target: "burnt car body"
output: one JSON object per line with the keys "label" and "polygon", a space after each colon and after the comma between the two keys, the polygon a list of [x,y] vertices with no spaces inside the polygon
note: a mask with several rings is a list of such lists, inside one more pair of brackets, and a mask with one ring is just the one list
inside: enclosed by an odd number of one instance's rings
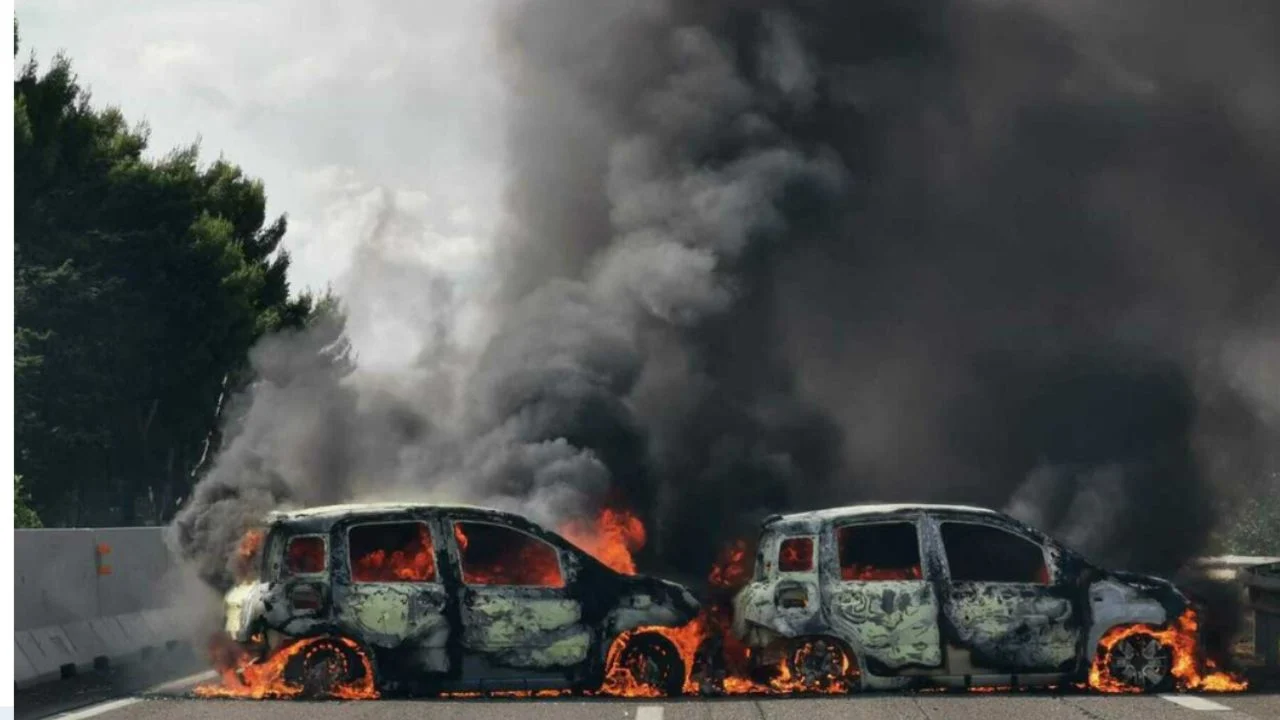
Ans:
{"label": "burnt car body", "polygon": [[225,629],[234,641],[265,656],[299,639],[334,636],[356,642],[370,657],[379,691],[590,689],[600,684],[609,645],[620,634],[642,626],[679,626],[696,616],[700,606],[683,586],[650,577],[617,573],[565,539],[517,515],[491,509],[457,505],[370,504],[274,513],[267,518],[258,577],[231,590],[225,599]]}
{"label": "burnt car body", "polygon": [[[958,686],[1046,686],[1085,678],[1100,639],[1110,628],[1132,624],[1164,626],[1186,611],[1189,600],[1167,580],[1103,570],[1039,532],[1003,514],[984,508],[938,505],[865,505],[770,517],[762,526],[753,579],[734,599],[734,634],[753,649],[753,656],[761,665],[785,660],[799,643],[820,640],[825,652],[852,656],[860,687],[884,689],[926,685]],[[1138,644],[1122,648],[1116,673],[1130,676],[1136,685],[1148,690],[1169,682],[1168,658]],[[808,661],[816,661],[810,647]]]}
{"label": "burnt car body", "polygon": [[1242,657],[1242,663],[1259,674],[1280,679],[1280,562],[1270,562],[1252,566],[1241,571],[1238,580],[1243,596],[1243,613],[1238,652]]}

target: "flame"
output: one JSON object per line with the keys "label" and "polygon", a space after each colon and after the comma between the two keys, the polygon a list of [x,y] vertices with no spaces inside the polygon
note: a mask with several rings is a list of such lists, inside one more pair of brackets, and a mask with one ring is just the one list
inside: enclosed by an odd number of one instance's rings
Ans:
{"label": "flame", "polygon": [[[657,635],[671,643],[683,672],[679,683],[685,693],[713,692],[726,695],[835,694],[849,692],[859,675],[854,656],[836,643],[838,664],[819,676],[812,669],[801,675],[797,670],[819,651],[817,639],[800,641],[789,647],[789,654],[755,675],[752,671],[752,650],[730,633],[733,610],[728,598],[751,579],[753,558],[746,540],[738,539],[722,548],[707,577],[712,597],[695,618],[681,627],[641,626],[615,638],[606,655],[605,682],[592,695],[638,698],[661,698],[665,691],[637,678],[636,668],[627,666],[627,646],[642,636]],[[1212,660],[1198,653],[1196,611],[1190,609],[1164,630],[1141,624],[1112,629],[1100,640],[1099,651],[1089,671],[1088,687],[1104,692],[1136,691],[1111,675],[1105,664],[1106,651],[1126,637],[1145,632],[1171,648],[1177,690],[1243,691],[1248,684],[1238,676],[1218,670]],[[321,638],[309,638],[287,645],[263,660],[223,636],[212,648],[220,682],[196,688],[195,694],[202,697],[297,698],[304,690],[283,678],[290,660],[309,652]],[[463,559],[463,580],[468,583],[564,585],[557,561],[537,542],[505,547],[474,533],[479,531],[455,522],[452,530]],[[646,533],[643,523],[629,511],[606,507],[592,520],[575,520],[559,528],[562,535],[615,571],[628,575],[637,572],[633,555],[645,545]],[[355,578],[365,581],[424,581],[436,577],[434,549],[426,526],[421,526],[417,537],[398,550],[377,549],[353,563]],[[354,640],[328,637],[350,649],[365,669],[361,679],[335,689],[332,696],[342,699],[377,699],[372,661]],[[840,568],[842,579],[860,581],[921,579],[921,567],[893,568],[853,565]],[[463,691],[442,694],[447,698],[547,698],[568,695],[568,689],[506,691]],[[252,572],[266,533],[250,529],[237,548],[235,568],[244,575]],[[779,565],[801,569],[812,567],[814,547],[796,542],[781,548]],[[718,653],[717,678],[699,675],[709,648]],[[968,687],[970,693],[992,693],[1009,689],[997,686]],[[263,647],[262,637],[255,637],[248,647]],[[468,551],[487,555],[480,564]]]}
{"label": "flame", "polygon": [[428,528],[425,524],[419,524],[417,536],[411,540],[401,549],[389,553],[384,549],[377,549],[357,559],[353,566],[354,580],[361,582],[395,582],[399,581],[426,582],[434,580],[436,574],[434,549]]}
{"label": "flame", "polygon": [[[843,654],[841,665],[831,676],[819,678],[796,677],[785,657],[768,670],[770,676],[765,683],[748,678],[751,650],[729,631],[733,611],[727,601],[719,601],[706,605],[695,619],[680,627],[646,626],[621,634],[611,645],[606,658],[606,679],[598,693],[604,695],[637,698],[660,697],[662,690],[637,680],[632,669],[623,665],[624,651],[629,643],[644,634],[656,634],[668,640],[675,649],[684,670],[682,689],[686,694],[701,692],[708,683],[725,695],[815,693],[833,694],[848,692],[857,671],[850,656]],[[748,581],[752,571],[747,541],[737,540],[723,547],[708,576],[708,581],[720,596],[727,596]],[[698,665],[699,653],[705,649],[709,640],[718,641],[726,673],[723,678],[712,679],[696,677],[694,670]],[[797,645],[793,652],[794,658],[803,659],[804,654],[814,652],[817,643],[808,640]]]}
{"label": "flame", "polygon": [[[374,670],[370,659],[355,641],[341,637],[315,637],[303,639],[283,647],[264,660],[259,660],[221,634],[215,637],[211,647],[215,668],[220,673],[220,682],[198,686],[193,691],[196,696],[253,699],[287,699],[300,697],[305,689],[285,679],[285,670],[291,659],[316,651],[321,640],[336,642],[351,650],[363,666],[363,674],[356,681],[333,688],[330,694],[333,698],[349,700],[376,699],[379,695],[374,684]],[[255,636],[255,641],[261,644],[261,636]]]}
{"label": "flame", "polygon": [[878,581],[901,580],[918,580],[922,578],[922,573],[919,565],[906,568],[879,568],[869,565],[862,565],[855,564],[840,567],[842,580],[849,581]]}
{"label": "flame", "polygon": [[[476,558],[468,556],[472,552],[483,553],[494,550],[494,543],[481,543],[474,547],[462,526],[466,523],[454,522],[453,531],[461,557],[463,582],[467,584],[488,585],[508,585],[550,587],[564,587],[564,580],[557,555],[551,547],[540,542],[526,542],[516,546],[507,545],[501,548],[499,557]],[[479,530],[487,526],[480,522],[473,526]]]}
{"label": "flame", "polygon": [[612,643],[606,657],[606,678],[599,691],[600,694],[623,697],[658,697],[663,694],[662,690],[642,682],[634,676],[633,668],[627,667],[623,662],[624,650],[633,639],[647,633],[652,633],[663,637],[674,646],[683,668],[684,675],[682,684],[685,692],[697,691],[697,685],[692,676],[695,658],[699,647],[706,636],[706,620],[704,612],[690,622],[676,628],[661,626],[643,626],[620,634]]}
{"label": "flame", "polygon": [[[634,675],[633,668],[625,667],[622,661],[626,647],[638,636],[649,633],[658,635],[669,641],[675,648],[684,670],[683,689],[686,693],[698,691],[698,683],[692,675],[698,651],[706,639],[714,635],[732,637],[722,631],[728,626],[715,622],[728,614],[718,606],[705,608],[691,621],[679,627],[643,626],[620,634],[612,643],[606,657],[606,678],[600,689],[600,694],[623,697],[657,697],[662,694],[661,690],[639,681]],[[723,588],[746,577],[745,564],[747,546],[745,541],[739,540],[722,549],[719,559],[715,562],[709,576],[709,582],[714,586]]]}
{"label": "flame", "polygon": [[748,550],[746,541],[739,539],[722,549],[720,556],[709,574],[708,581],[713,587],[724,589],[738,588],[745,584],[751,572],[747,554]]}
{"label": "flame", "polygon": [[286,550],[286,566],[291,573],[314,573],[323,572],[326,566],[325,547],[324,541],[320,538],[312,536],[305,536],[292,539]]}
{"label": "flame", "polygon": [[249,529],[242,537],[237,547],[233,564],[233,572],[237,579],[242,581],[256,574],[256,566],[266,534],[263,529]]}
{"label": "flame", "polygon": [[1188,608],[1171,626],[1162,629],[1140,624],[1120,626],[1107,632],[1099,641],[1099,648],[1089,670],[1088,687],[1106,693],[1138,692],[1138,690],[1112,676],[1106,665],[1106,653],[1123,639],[1139,634],[1149,634],[1172,651],[1172,673],[1177,690],[1185,691],[1235,692],[1247,689],[1247,682],[1238,675],[1218,670],[1212,659],[1203,656],[1198,650],[1198,617],[1194,609]]}
{"label": "flame", "polygon": [[560,527],[560,533],[567,539],[590,554],[615,571],[624,574],[633,575],[637,572],[633,556],[645,544],[646,536],[645,528],[639,518],[627,511],[604,508],[592,524],[577,519]]}
{"label": "flame", "polygon": [[790,538],[782,542],[779,553],[778,570],[785,572],[803,572],[811,570],[813,566],[813,551],[814,547],[812,538]]}

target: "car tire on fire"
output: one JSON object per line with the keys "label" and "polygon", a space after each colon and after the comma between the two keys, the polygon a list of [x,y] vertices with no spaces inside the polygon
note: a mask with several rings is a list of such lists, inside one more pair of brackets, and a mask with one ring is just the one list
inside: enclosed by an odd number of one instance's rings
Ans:
{"label": "car tire on fire", "polygon": [[786,657],[787,669],[793,678],[799,680],[804,688],[812,690],[825,690],[837,684],[845,684],[850,690],[857,686],[858,667],[856,657],[846,649],[841,642],[827,637],[810,637],[793,641]]}
{"label": "car tire on fire", "polygon": [[676,697],[683,694],[685,671],[684,664],[676,647],[667,639],[655,633],[643,633],[632,638],[622,650],[617,662],[619,666],[628,669],[636,681],[655,688],[667,697]]}
{"label": "car tire on fire", "polygon": [[304,640],[306,647],[289,659],[284,669],[284,678],[286,682],[300,689],[301,697],[308,699],[327,699],[332,697],[338,688],[352,685],[363,678],[365,667],[355,650],[343,643],[331,638],[319,638],[312,640]]}
{"label": "car tire on fire", "polygon": [[1109,673],[1114,679],[1135,690],[1147,693],[1167,692],[1174,688],[1173,662],[1173,648],[1151,634],[1140,632],[1121,639],[1104,652],[1103,662]]}

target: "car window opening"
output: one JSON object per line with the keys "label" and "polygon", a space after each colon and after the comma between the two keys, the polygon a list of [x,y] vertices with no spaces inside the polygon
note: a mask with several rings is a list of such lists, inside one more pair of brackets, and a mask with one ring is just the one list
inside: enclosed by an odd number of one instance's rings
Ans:
{"label": "car window opening", "polygon": [[998,528],[978,524],[947,522],[940,526],[952,581],[1024,583],[1044,585],[1049,583],[1049,574],[1044,558],[1043,548],[1038,544]]}
{"label": "car window opening", "polygon": [[418,522],[372,524],[353,527],[348,534],[353,581],[358,582],[432,582],[436,580],[435,554],[428,525]]}
{"label": "car window opening", "polygon": [[778,568],[780,572],[806,572],[813,569],[813,539],[806,537],[785,539],[780,545],[778,559]]}
{"label": "car window opening", "polygon": [[319,573],[325,571],[327,564],[326,544],[323,538],[319,536],[301,536],[290,539],[285,554],[285,568],[287,573],[291,575]]}
{"label": "car window opening", "polygon": [[922,573],[916,526],[912,523],[877,523],[875,524],[847,526],[837,529],[837,540],[841,579],[846,581],[920,580]]}
{"label": "car window opening", "polygon": [[564,583],[557,550],[549,544],[517,530],[487,523],[455,522],[454,537],[460,554],[463,582],[469,585],[563,587]]}

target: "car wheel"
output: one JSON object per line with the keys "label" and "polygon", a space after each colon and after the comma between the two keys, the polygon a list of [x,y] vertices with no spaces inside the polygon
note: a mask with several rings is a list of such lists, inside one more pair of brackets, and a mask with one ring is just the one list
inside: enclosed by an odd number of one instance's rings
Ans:
{"label": "car wheel", "polygon": [[325,699],[333,697],[338,688],[352,684],[363,675],[363,666],[352,650],[341,643],[328,638],[322,638],[305,643],[305,647],[291,658],[285,670],[285,680],[299,689],[301,696],[308,699]]}
{"label": "car wheel", "polygon": [[637,683],[654,688],[666,696],[675,697],[682,694],[684,683],[684,664],[675,646],[663,637],[653,634],[643,634],[632,638],[622,651],[617,662],[619,667],[626,668]]}
{"label": "car wheel", "polygon": [[787,666],[792,677],[799,682],[804,690],[829,691],[841,688],[851,691],[858,673],[856,661],[843,647],[840,643],[824,638],[813,638],[796,641],[787,657]]}
{"label": "car wheel", "polygon": [[1108,651],[1104,660],[1109,673],[1114,679],[1142,692],[1162,692],[1171,689],[1173,685],[1172,665],[1173,661],[1173,649],[1152,635],[1145,633],[1135,633],[1116,642]]}

